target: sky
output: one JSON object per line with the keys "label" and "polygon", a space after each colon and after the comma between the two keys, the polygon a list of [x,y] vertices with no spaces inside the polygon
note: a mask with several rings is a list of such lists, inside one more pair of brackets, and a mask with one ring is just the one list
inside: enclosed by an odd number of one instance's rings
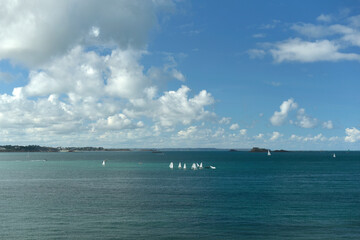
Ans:
{"label": "sky", "polygon": [[61,1],[35,0],[20,1],[1,0],[0,8],[0,145],[89,146],[136,148],[250,148],[255,146],[273,149],[306,150],[360,150],[360,0],[347,1],[237,1],[137,0],[127,1],[65,0]]}

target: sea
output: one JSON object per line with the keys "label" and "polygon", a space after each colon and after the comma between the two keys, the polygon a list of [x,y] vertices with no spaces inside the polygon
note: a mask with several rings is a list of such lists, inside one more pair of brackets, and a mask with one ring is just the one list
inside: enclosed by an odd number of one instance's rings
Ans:
{"label": "sea", "polygon": [[[128,152],[80,152],[58,153],[0,153],[0,239],[140,239],[285,239],[327,239],[360,239],[360,152],[350,151],[336,152],[336,159],[332,156],[334,152],[273,152],[271,157],[264,153],[217,151],[167,151],[156,153],[140,151]],[[190,170],[192,163],[202,163],[204,167],[213,166],[217,169]],[[187,164],[187,170],[177,168],[179,162]],[[170,161],[174,163],[174,170],[169,169]],[[102,166],[102,160],[106,160],[106,165]]]}

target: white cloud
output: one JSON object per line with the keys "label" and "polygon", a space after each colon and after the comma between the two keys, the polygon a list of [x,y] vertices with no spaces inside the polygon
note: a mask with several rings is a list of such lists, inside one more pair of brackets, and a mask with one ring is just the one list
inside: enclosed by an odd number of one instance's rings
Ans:
{"label": "white cloud", "polygon": [[180,137],[187,138],[191,136],[195,133],[197,132],[197,127],[195,126],[191,126],[189,127],[185,130],[182,130],[178,132],[178,136]]}
{"label": "white cloud", "polygon": [[[125,140],[140,141],[152,136],[162,141],[180,126],[215,118],[216,114],[206,109],[215,102],[214,98],[205,89],[190,96],[190,88],[184,85],[172,91],[165,90],[166,81],[174,79],[185,82],[185,76],[178,70],[174,57],[170,54],[163,66],[150,66],[146,70],[141,62],[144,55],[149,54],[146,50],[148,32],[156,25],[158,11],[171,11],[174,6],[172,1],[109,1],[102,3],[92,0],[75,2],[66,0],[58,3],[46,1],[28,1],[24,3],[4,0],[0,9],[0,24],[4,26],[0,35],[0,59],[7,59],[15,63],[25,63],[29,71],[29,83],[14,89],[12,95],[4,94],[0,95],[0,121],[2,136],[0,141],[13,141],[20,140],[17,144],[28,140],[32,144],[37,143],[49,145],[54,144],[89,143],[99,141],[112,145],[116,143],[129,143]],[[196,131],[197,127],[190,127],[185,131],[179,132],[179,136]],[[143,122],[149,123],[153,126],[149,128]],[[208,132],[204,131],[204,136],[211,136]],[[77,9],[76,15],[72,9]],[[132,142],[137,145],[142,143]],[[151,144],[155,141],[149,140]]]}
{"label": "white cloud", "polygon": [[98,35],[98,40],[104,44],[115,45],[121,48],[128,48],[129,46],[133,48],[142,49],[146,47],[148,31],[157,23],[156,10],[165,11],[164,5],[169,5],[168,1],[141,1],[137,0],[129,1],[121,1],[111,0],[104,3],[94,0],[80,0],[75,2],[70,0],[56,1],[39,0],[34,2],[30,0],[25,2],[8,0],[4,0],[1,5],[0,16],[0,24],[2,28],[0,35],[0,55],[2,59],[8,58],[12,60],[24,63],[31,66],[46,62],[51,57],[65,52],[78,44],[87,44],[87,34],[93,26],[102,31],[92,31],[93,35]]}
{"label": "white cloud", "polygon": [[313,38],[319,38],[324,37],[335,34],[335,32],[330,29],[326,26],[322,25],[318,25],[305,23],[300,23],[302,24],[296,24],[292,25],[291,29],[305,36]]}
{"label": "white cloud", "polygon": [[235,124],[233,124],[228,128],[231,130],[236,130],[240,127],[239,126],[236,122]]}
{"label": "white cloud", "polygon": [[287,117],[289,112],[292,110],[296,109],[298,107],[297,103],[295,103],[293,99],[288,99],[288,100],[283,102],[280,106],[280,112],[275,111],[273,115],[270,119],[270,122],[275,126],[279,126],[283,124]]}
{"label": "white cloud", "polygon": [[340,46],[331,41],[327,40],[317,40],[313,42],[305,41],[298,38],[290,39],[276,44],[274,49],[269,50],[276,62],[293,61],[305,62],[328,61],[351,60],[360,60],[360,55],[353,53],[343,53],[339,52]]}
{"label": "white cloud", "polygon": [[262,33],[256,33],[258,34],[253,34],[252,37],[255,38],[264,38],[266,35]]}
{"label": "white cloud", "polygon": [[223,128],[218,128],[214,134],[213,133],[212,137],[224,137],[225,131]]}
{"label": "white cloud", "polygon": [[240,135],[245,136],[247,133],[247,129],[242,129],[239,131]]}
{"label": "white cloud", "polygon": [[298,120],[295,124],[303,128],[313,128],[318,125],[318,120],[316,118],[312,118],[306,115],[305,110],[306,109],[302,108],[298,110],[297,115],[297,120]]}
{"label": "white cloud", "polygon": [[93,126],[93,131],[98,130],[116,130],[129,129],[140,128],[144,126],[144,124],[140,121],[135,124],[125,115],[120,113],[112,116],[110,116],[105,119],[99,119]]}
{"label": "white cloud", "polygon": [[100,28],[99,28],[95,26],[93,26],[92,28],[91,26],[90,35],[94,37],[98,37],[100,33]]}
{"label": "white cloud", "polygon": [[[290,140],[300,141],[305,142],[314,142],[323,141],[321,142],[325,141],[330,140],[321,134],[321,133],[315,136],[306,136],[308,137],[298,136],[293,134],[292,136],[291,134]],[[333,137],[331,141],[334,141],[336,137],[335,138]]]}
{"label": "white cloud", "polygon": [[221,124],[230,124],[231,118],[229,117],[224,117],[218,122]]}
{"label": "white cloud", "polygon": [[265,134],[260,133],[252,138],[254,138],[254,139],[258,140],[263,139],[264,135]]}
{"label": "white cloud", "polygon": [[266,53],[264,50],[260,49],[251,49],[247,51],[248,54],[251,59],[261,58],[265,58],[263,57],[267,54]]}
{"label": "white cloud", "polygon": [[332,20],[332,19],[331,15],[329,15],[321,14],[321,15],[317,17],[318,22],[319,21],[326,22],[331,22]]}
{"label": "white cloud", "polygon": [[270,141],[274,141],[278,139],[284,135],[278,132],[274,131],[272,134],[271,139],[270,137]]}
{"label": "white cloud", "polygon": [[354,128],[347,128],[346,127],[345,132],[347,136],[345,138],[345,142],[349,142],[353,143],[359,141],[360,139],[360,130],[356,129],[358,128],[352,127]]}
{"label": "white cloud", "polygon": [[333,124],[331,120],[328,121],[324,122],[323,123],[323,128],[329,129],[333,129]]}

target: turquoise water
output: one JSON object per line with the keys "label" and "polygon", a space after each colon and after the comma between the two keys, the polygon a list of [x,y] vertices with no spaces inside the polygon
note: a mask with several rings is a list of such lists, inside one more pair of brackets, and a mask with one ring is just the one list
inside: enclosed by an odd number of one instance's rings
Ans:
{"label": "turquoise water", "polygon": [[[269,157],[262,153],[234,152],[167,152],[160,154],[145,152],[86,152],[82,153],[29,153],[0,153],[0,239],[360,239],[360,152],[336,152],[337,158],[332,158],[331,152],[306,152],[274,153]],[[216,170],[177,170],[178,161],[186,162],[189,169],[193,162],[217,166]],[[176,168],[171,171],[168,167],[172,160]],[[105,167],[100,165],[104,158],[108,160]]]}

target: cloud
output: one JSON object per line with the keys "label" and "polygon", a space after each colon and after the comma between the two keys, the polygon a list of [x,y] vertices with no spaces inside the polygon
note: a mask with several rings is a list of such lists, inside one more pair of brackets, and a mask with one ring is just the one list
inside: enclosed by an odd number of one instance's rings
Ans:
{"label": "cloud", "polygon": [[278,132],[274,131],[272,134],[271,139],[270,137],[270,141],[275,141],[284,135]]}
{"label": "cloud", "polygon": [[359,141],[360,139],[360,130],[356,129],[358,128],[352,127],[354,128],[347,128],[346,127],[345,132],[347,136],[345,138],[345,142],[349,142],[353,143]]}
{"label": "cloud", "polygon": [[[312,142],[325,141],[330,140],[324,136],[321,133],[315,136],[306,136],[308,137],[299,136],[292,134],[290,138],[290,140],[297,141],[308,142]],[[332,139],[331,137],[331,141],[333,141],[335,140],[334,136]]]}
{"label": "cloud", "polygon": [[252,37],[255,38],[264,38],[266,35],[262,33],[256,33],[258,34],[253,34]]}
{"label": "cloud", "polygon": [[298,120],[295,124],[303,128],[313,128],[318,125],[318,120],[316,118],[312,118],[306,115],[305,110],[306,109],[302,108],[298,110],[297,115],[297,120]]}
{"label": "cloud", "polygon": [[260,49],[251,49],[247,51],[248,54],[251,59],[261,58],[265,58],[263,57],[267,54],[266,53],[264,50]]}
{"label": "cloud", "polygon": [[260,133],[252,138],[254,138],[254,139],[258,140],[263,139],[264,135],[265,134]]}
{"label": "cloud", "polygon": [[288,99],[288,100],[283,102],[280,106],[280,112],[276,111],[275,111],[273,115],[270,119],[270,122],[275,126],[279,126],[283,124],[287,117],[289,112],[292,110],[297,108],[298,107],[297,103],[295,103],[293,99]]}
{"label": "cloud", "polygon": [[[8,59],[12,62],[25,64],[29,72],[28,83],[13,90],[12,94],[0,94],[0,121],[2,140],[45,144],[89,144],[100,141],[113,146],[114,142],[128,144],[127,139],[136,145],[145,143],[135,142],[155,137],[161,142],[178,128],[199,121],[204,121],[216,118],[216,114],[206,108],[216,102],[211,94],[205,90],[192,94],[190,88],[184,85],[171,90],[165,89],[167,81],[174,79],[184,82],[186,77],[177,67],[174,57],[169,53],[162,66],[145,66],[141,64],[144,55],[151,54],[146,50],[148,32],[156,27],[159,11],[171,11],[174,5],[171,1],[109,1],[102,3],[92,0],[75,2],[66,0],[58,3],[40,0],[21,3],[6,1],[2,4],[4,8],[0,9],[0,22],[4,27],[0,36],[0,59]],[[180,131],[179,136],[196,131],[197,127],[190,127],[186,130]],[[156,140],[148,140],[152,145]]]}
{"label": "cloud", "polygon": [[230,124],[231,118],[229,117],[223,117],[219,122],[219,124]]}
{"label": "cloud", "polygon": [[318,22],[319,21],[326,22],[331,22],[332,20],[332,19],[331,15],[329,15],[321,14],[321,15],[317,17]]}
{"label": "cloud", "polygon": [[223,128],[218,128],[214,134],[213,133],[212,137],[224,137],[225,131]]}
{"label": "cloud", "polygon": [[185,130],[182,130],[178,132],[178,136],[183,138],[187,138],[191,136],[195,133],[197,132],[197,127],[195,126],[191,126],[189,127]]}
{"label": "cloud", "polygon": [[323,122],[322,127],[323,125],[323,128],[329,129],[333,129],[333,124],[331,120],[328,120],[330,121]]}
{"label": "cloud", "polygon": [[[95,0],[80,0],[75,2],[70,0],[56,1],[52,1],[42,0],[21,2],[9,0],[2,1],[2,10],[0,16],[0,24],[2,27],[2,34],[0,34],[0,55],[2,59],[10,59],[16,62],[26,63],[29,66],[36,66],[47,61],[53,56],[61,54],[79,44],[86,45],[93,45],[94,41],[103,44],[116,46],[122,49],[129,48],[141,49],[146,48],[148,33],[157,23],[157,18],[156,11],[166,11],[163,5],[169,5],[169,1],[142,1],[138,0],[130,1],[122,1],[110,0],[105,4]],[[96,37],[96,40],[89,38],[88,31],[92,32],[92,37]]]}
{"label": "cloud", "polygon": [[270,51],[272,55],[276,62],[280,63],[286,61],[312,62],[321,61],[329,61],[352,60],[360,60],[360,55],[353,53],[343,53],[339,52],[340,46],[331,41],[327,40],[317,40],[313,42],[308,41],[304,41],[298,38],[290,39],[285,41],[275,44],[275,48],[271,49]]}
{"label": "cloud", "polygon": [[341,61],[360,61],[360,55],[356,52],[354,47],[360,47],[360,33],[359,29],[360,23],[360,15],[348,17],[341,23],[345,22],[347,24],[328,24],[335,20],[334,18],[329,15],[322,14],[317,19],[320,23],[315,24],[309,23],[297,23],[290,25],[290,29],[307,38],[306,40],[295,36],[293,36],[285,40],[273,43],[262,43],[263,49],[250,49],[248,52],[250,58],[264,58],[265,54],[270,54],[277,63],[288,62],[295,62],[308,63],[322,61],[330,61],[334,62]]}
{"label": "cloud", "polygon": [[240,135],[245,136],[247,133],[247,129],[242,129],[239,131]]}
{"label": "cloud", "polygon": [[144,124],[140,121],[135,124],[125,115],[120,113],[112,116],[110,116],[105,119],[99,119],[93,126],[93,131],[98,130],[114,130],[131,129],[144,127]]}
{"label": "cloud", "polygon": [[228,128],[231,130],[236,130],[240,127],[239,126],[236,122],[235,124],[233,124]]}

